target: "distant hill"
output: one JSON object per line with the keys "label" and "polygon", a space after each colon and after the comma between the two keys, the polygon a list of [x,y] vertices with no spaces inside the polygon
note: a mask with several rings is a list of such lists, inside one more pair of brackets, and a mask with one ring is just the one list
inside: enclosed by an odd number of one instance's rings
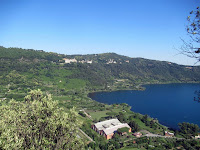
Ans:
{"label": "distant hill", "polygon": [[40,88],[55,94],[65,94],[68,92],[78,92],[87,90],[91,91],[100,90],[134,89],[139,89],[141,84],[170,83],[177,83],[200,82],[200,66],[186,66],[164,61],[149,60],[142,58],[132,58],[112,53],[85,55],[67,55],[47,52],[29,49],[11,48],[0,47],[0,92],[3,93],[27,92],[29,89]]}

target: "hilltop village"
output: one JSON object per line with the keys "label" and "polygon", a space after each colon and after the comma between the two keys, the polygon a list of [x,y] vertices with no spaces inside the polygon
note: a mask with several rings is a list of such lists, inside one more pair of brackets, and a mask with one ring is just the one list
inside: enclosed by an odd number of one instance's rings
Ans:
{"label": "hilltop village", "polygon": [[[79,61],[74,58],[73,59],[63,58],[64,62],[64,63],[68,64],[73,63],[86,63],[91,64],[94,62],[91,60],[81,60]],[[108,64],[116,64],[117,63],[114,59],[110,59],[105,63]],[[129,63],[129,60],[125,60],[126,63]],[[118,62],[121,64],[122,64],[122,62]]]}
{"label": "hilltop village", "polygon": [[[76,63],[82,63],[82,64],[86,63],[90,64],[94,63],[98,63],[95,61],[95,62],[92,60],[86,60],[88,59],[84,60],[86,59],[80,60],[78,60],[74,58],[70,59],[71,58],[63,58],[63,60],[65,64]],[[113,59],[110,59],[106,60],[105,64],[115,64],[120,63],[118,64],[126,63],[130,63],[130,60],[126,60],[120,61],[120,59],[117,61]],[[193,68],[193,66],[185,66],[186,69],[188,69],[192,70]],[[149,67],[153,66],[153,64],[149,63],[151,64],[148,64]],[[167,64],[172,65],[172,63],[171,62],[167,62]]]}

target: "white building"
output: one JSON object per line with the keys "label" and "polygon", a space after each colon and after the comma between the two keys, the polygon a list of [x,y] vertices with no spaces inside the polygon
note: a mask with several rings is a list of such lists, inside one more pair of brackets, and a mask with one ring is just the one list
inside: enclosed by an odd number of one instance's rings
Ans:
{"label": "white building", "polygon": [[77,63],[77,61],[74,57],[74,59],[70,59],[64,58],[63,61],[64,59],[65,63],[73,63],[71,62],[76,63]]}
{"label": "white building", "polygon": [[92,125],[92,128],[101,135],[105,136],[107,140],[108,139],[111,139],[116,131],[120,128],[126,127],[129,128],[129,132],[131,132],[131,130],[130,126],[126,123],[122,123],[117,119],[112,119],[108,120],[96,123],[97,124]]}

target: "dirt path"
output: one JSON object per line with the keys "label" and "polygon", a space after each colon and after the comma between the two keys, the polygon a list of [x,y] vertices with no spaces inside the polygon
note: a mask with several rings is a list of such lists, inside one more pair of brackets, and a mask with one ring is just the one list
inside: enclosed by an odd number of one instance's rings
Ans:
{"label": "dirt path", "polygon": [[165,136],[157,134],[149,133],[151,132],[144,130],[139,131],[144,133],[146,134],[142,136],[145,137],[143,136],[150,137],[156,137],[169,138],[179,139],[180,140],[185,138],[179,138],[174,136],[170,137],[172,136]]}
{"label": "dirt path", "polygon": [[79,128],[79,131],[90,140],[90,141],[95,143],[96,142],[92,140],[94,139],[92,139],[84,132]]}

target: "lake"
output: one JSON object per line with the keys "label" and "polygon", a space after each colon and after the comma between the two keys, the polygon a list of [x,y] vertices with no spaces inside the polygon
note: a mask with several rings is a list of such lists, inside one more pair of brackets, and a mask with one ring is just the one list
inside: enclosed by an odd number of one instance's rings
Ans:
{"label": "lake", "polygon": [[194,100],[195,95],[195,91],[200,90],[200,84],[161,84],[157,85],[145,85],[146,89],[145,91],[137,91],[133,90],[129,91],[124,91],[104,92],[90,93],[89,95],[92,99],[102,103],[112,104],[115,103],[126,103],[130,105],[132,111],[140,113],[149,115],[150,117],[157,118],[161,124],[165,125],[169,127],[177,129],[178,127],[178,123],[183,122],[188,122],[198,124],[200,127],[200,103]]}

